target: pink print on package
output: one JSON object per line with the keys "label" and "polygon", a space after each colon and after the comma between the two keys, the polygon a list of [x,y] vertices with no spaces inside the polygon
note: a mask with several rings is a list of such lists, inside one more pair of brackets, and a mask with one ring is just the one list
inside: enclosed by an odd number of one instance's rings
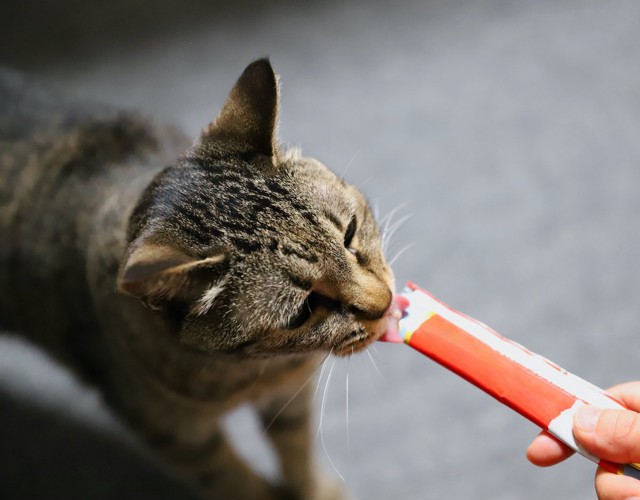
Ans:
{"label": "pink print on package", "polygon": [[615,464],[598,458],[588,453],[575,441],[572,430],[573,417],[577,408],[583,405],[592,405],[600,408],[625,409],[624,405],[612,395],[563,369],[545,358],[502,336],[478,321],[453,310],[411,282],[407,289],[394,301],[403,311],[397,332],[393,330],[380,340],[392,342],[403,342],[462,377],[551,434],[571,448],[611,472],[627,475],[640,479],[640,466],[636,464]]}

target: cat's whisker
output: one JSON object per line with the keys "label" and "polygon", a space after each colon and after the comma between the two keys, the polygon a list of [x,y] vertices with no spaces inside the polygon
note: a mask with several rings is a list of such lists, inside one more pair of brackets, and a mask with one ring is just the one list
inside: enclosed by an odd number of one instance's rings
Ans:
{"label": "cat's whisker", "polygon": [[347,173],[352,164],[359,154],[360,154],[361,150],[357,150],[350,160],[347,164],[347,165],[343,171],[339,176],[340,180],[344,180]]}
{"label": "cat's whisker", "polygon": [[346,482],[343,476],[338,469],[331,458],[326,447],[326,445],[324,439],[323,433],[321,431],[321,442],[325,453],[330,464],[335,472],[343,482]]}
{"label": "cat's whisker", "polygon": [[326,405],[326,402],[329,385],[331,379],[332,373],[334,369],[336,364],[336,360],[334,360],[332,365],[328,373],[323,393],[321,406],[320,419],[318,429],[316,433],[316,440],[322,432],[322,427]]}
{"label": "cat's whisker", "polygon": [[320,436],[321,443],[324,451],[331,466],[335,472],[340,478],[344,483],[345,481],[343,475],[339,471],[330,456],[328,452],[324,438],[323,427],[323,419],[325,411],[328,389],[330,384],[332,372],[335,367],[337,361],[334,361],[328,373],[324,391],[323,396],[321,407],[321,413],[319,425],[318,430],[316,435],[316,439]]}
{"label": "cat's whisker", "polygon": [[[346,422],[348,453],[350,454],[351,450],[350,441],[349,416],[349,364],[347,364],[347,370],[345,386],[345,405],[346,411],[345,409]],[[353,347],[352,352],[353,354]]]}
{"label": "cat's whisker", "polygon": [[318,382],[315,389],[313,399],[314,403],[318,393],[326,366],[326,361],[333,351],[333,347],[328,354],[324,357],[321,363],[322,368],[321,369],[320,374],[318,378]]}
{"label": "cat's whisker", "polygon": [[368,349],[366,349],[365,352],[366,352],[374,367],[374,368],[380,377],[384,380],[386,380],[385,378],[380,371],[374,359]]}
{"label": "cat's whisker", "polygon": [[382,243],[383,251],[386,252],[388,244],[393,236],[400,227],[408,220],[412,217],[412,214],[407,214],[399,219],[390,226],[384,236]]}
{"label": "cat's whisker", "polygon": [[[325,361],[331,353],[330,351],[314,369],[310,375],[300,387],[275,415],[267,425],[263,428],[263,434],[266,434],[267,432],[277,419],[284,411],[312,380],[317,370],[320,366],[324,366]],[[261,372],[262,373],[266,367],[267,362],[266,361]]]}
{"label": "cat's whisker", "polygon": [[397,252],[393,258],[389,261],[389,266],[392,266],[399,258],[401,256],[408,250],[415,245],[415,241],[407,244]]}
{"label": "cat's whisker", "polygon": [[400,227],[408,220],[414,215],[410,213],[401,217],[397,220],[391,224],[389,225],[387,234],[384,236],[386,236],[388,240],[395,232]]}
{"label": "cat's whisker", "polygon": [[407,206],[406,202],[399,204],[395,207],[388,213],[380,219],[380,224],[387,225],[388,225],[389,221],[397,214],[397,212],[403,209]]}
{"label": "cat's whisker", "polygon": [[400,248],[401,250],[406,244],[403,239],[403,241],[397,241],[393,242],[389,247],[386,255],[392,256],[389,258],[394,258]]}
{"label": "cat's whisker", "polygon": [[406,207],[406,203],[401,203],[393,209],[386,215],[380,220],[382,248],[384,253],[386,252],[386,248],[390,239],[390,234],[391,227],[395,226],[396,222],[392,223],[393,219],[398,212]]}
{"label": "cat's whisker", "polygon": [[[263,375],[270,360],[268,358],[262,365],[258,373],[253,381],[250,387],[254,387],[258,382],[261,376]],[[303,386],[300,390],[304,389],[304,384]]]}
{"label": "cat's whisker", "polygon": [[359,184],[355,185],[356,189],[360,190],[369,182],[376,177],[374,176],[376,175],[370,175],[361,182]]}

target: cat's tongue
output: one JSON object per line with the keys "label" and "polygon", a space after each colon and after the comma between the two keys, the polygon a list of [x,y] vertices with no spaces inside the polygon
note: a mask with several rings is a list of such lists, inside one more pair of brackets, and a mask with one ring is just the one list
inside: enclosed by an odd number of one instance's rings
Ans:
{"label": "cat's tongue", "polygon": [[378,340],[386,342],[402,343],[403,341],[399,334],[399,322],[403,315],[405,309],[408,307],[409,303],[408,299],[402,295],[394,295],[391,306],[390,307],[386,314],[386,332]]}

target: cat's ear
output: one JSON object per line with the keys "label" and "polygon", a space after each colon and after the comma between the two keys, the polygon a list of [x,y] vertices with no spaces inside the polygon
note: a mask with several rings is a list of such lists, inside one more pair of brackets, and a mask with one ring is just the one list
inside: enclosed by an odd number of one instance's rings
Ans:
{"label": "cat's ear", "polygon": [[215,141],[236,153],[260,154],[274,157],[276,153],[276,135],[279,95],[277,78],[268,59],[264,58],[251,63],[244,71],[232,89],[217,119],[204,130],[201,138],[202,142]]}
{"label": "cat's ear", "polygon": [[194,258],[169,245],[144,241],[133,243],[130,250],[121,264],[117,279],[117,287],[120,292],[141,299],[145,305],[159,310],[164,304],[175,301],[197,308],[207,291],[221,281],[221,275],[227,256],[222,251],[203,258]]}

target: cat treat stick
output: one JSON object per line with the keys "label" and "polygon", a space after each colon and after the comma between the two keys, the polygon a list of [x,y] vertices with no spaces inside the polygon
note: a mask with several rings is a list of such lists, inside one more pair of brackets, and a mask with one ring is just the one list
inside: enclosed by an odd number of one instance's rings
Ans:
{"label": "cat treat stick", "polygon": [[403,342],[464,378],[507,406],[516,411],[573,449],[610,472],[628,475],[640,480],[640,464],[615,464],[593,456],[581,448],[574,438],[572,430],[573,416],[577,408],[583,405],[592,405],[600,408],[627,409],[622,403],[601,389],[570,373],[541,356],[498,334],[485,325],[450,308],[414,284],[409,284],[407,289],[396,298],[396,306],[405,310],[399,322],[399,329],[388,332],[381,340],[396,342]]}

